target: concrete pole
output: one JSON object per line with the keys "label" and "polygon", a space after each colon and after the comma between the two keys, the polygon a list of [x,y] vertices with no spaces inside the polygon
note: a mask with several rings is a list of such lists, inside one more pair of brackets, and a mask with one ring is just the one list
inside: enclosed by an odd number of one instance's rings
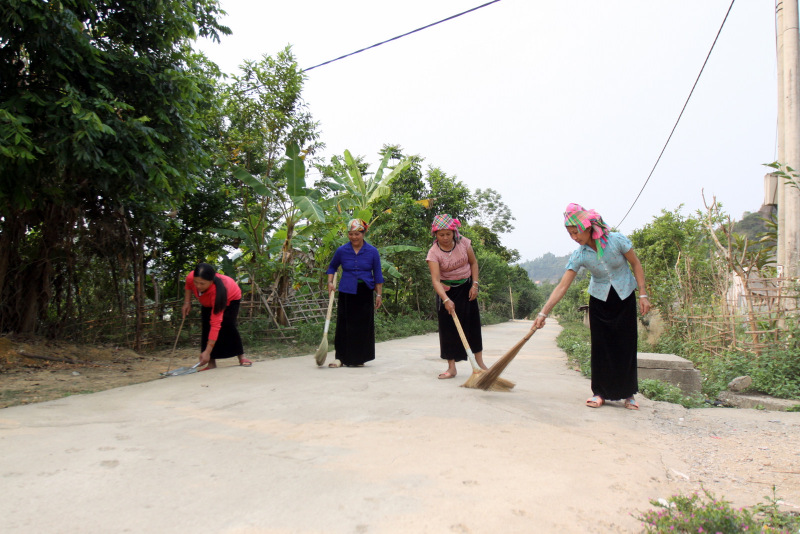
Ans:
{"label": "concrete pole", "polygon": [[[776,26],[777,30],[776,41],[777,67],[777,142],[777,162],[784,165],[786,161],[785,148],[785,126],[783,105],[784,99],[783,74],[783,0],[776,0]],[[786,249],[784,241],[785,235],[785,204],[783,180],[779,178],[776,189],[777,221],[777,264],[781,270],[786,263],[785,253]]]}
{"label": "concrete pole", "polygon": [[[800,85],[797,72],[800,71],[800,33],[798,29],[798,0],[783,0],[781,21],[782,59],[784,139],[785,164],[800,172],[800,108]],[[782,185],[784,202],[779,211],[783,208],[784,229],[782,242],[785,248],[783,273],[790,278],[800,276],[800,189],[792,186]]]}

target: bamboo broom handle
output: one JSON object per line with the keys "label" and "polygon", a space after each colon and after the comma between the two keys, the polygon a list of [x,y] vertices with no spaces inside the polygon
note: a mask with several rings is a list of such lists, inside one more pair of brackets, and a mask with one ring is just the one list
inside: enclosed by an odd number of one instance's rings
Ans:
{"label": "bamboo broom handle", "polygon": [[454,310],[452,314],[453,319],[467,354],[469,362],[472,366],[473,372],[482,371],[478,364],[466,338],[459,320]]}

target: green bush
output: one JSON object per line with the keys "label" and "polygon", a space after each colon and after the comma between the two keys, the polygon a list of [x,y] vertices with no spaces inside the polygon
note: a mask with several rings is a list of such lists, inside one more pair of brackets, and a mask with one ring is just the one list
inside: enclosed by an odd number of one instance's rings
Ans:
{"label": "green bush", "polygon": [[[381,313],[377,313],[375,318],[376,322],[375,327],[376,342],[384,341],[435,332],[438,330],[438,323],[436,319],[428,319],[421,315],[410,315],[392,316]],[[330,329],[333,330],[333,324]]]}
{"label": "green bush", "polygon": [[580,321],[565,321],[560,323],[563,329],[556,340],[557,346],[563,350],[567,355],[570,365],[580,368],[581,373],[587,377],[591,377],[591,353],[590,332],[589,328]]}
{"label": "green bush", "polygon": [[667,500],[662,499],[649,501],[656,508],[635,517],[644,523],[646,533],[678,533],[682,534],[707,533],[743,534],[748,533],[794,533],[800,529],[800,517],[794,514],[780,512],[778,507],[779,501],[775,495],[775,490],[773,486],[773,497],[765,497],[768,502],[756,505],[750,509],[743,508],[735,509],[727,501],[717,498],[708,491],[703,490],[704,496],[695,493],[689,496],[677,495]]}
{"label": "green bush", "polygon": [[696,408],[706,406],[703,396],[685,396],[680,388],[675,385],[652,379],[639,380],[639,392],[650,400],[667,402],[681,405],[687,408]]}

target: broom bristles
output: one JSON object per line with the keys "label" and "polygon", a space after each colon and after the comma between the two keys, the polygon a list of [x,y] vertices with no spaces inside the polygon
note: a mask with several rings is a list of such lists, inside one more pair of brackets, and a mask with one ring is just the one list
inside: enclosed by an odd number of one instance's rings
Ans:
{"label": "broom bristles", "polygon": [[533,332],[527,335],[515,345],[502,357],[486,371],[484,372],[476,379],[473,387],[484,390],[491,390],[498,381],[505,380],[498,377],[505,369],[518,353],[531,336]]}
{"label": "broom bristles", "polygon": [[487,372],[484,370],[475,370],[461,387],[494,391],[507,392],[514,388],[515,383],[502,378],[496,378],[488,387],[480,388],[477,385]]}
{"label": "broom bristles", "polygon": [[317,350],[315,354],[315,358],[317,366],[321,366],[324,364],[327,357],[328,349],[327,339],[324,339],[321,343]]}

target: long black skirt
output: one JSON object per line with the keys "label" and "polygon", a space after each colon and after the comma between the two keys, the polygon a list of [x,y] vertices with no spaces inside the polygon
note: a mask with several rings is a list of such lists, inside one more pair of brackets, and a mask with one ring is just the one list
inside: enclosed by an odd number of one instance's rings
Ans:
{"label": "long black skirt", "polygon": [[335,349],[335,357],[345,366],[361,365],[375,359],[375,334],[373,290],[364,283],[358,283],[356,294],[348,294],[339,292],[337,314],[336,330],[334,339]]}
{"label": "long black skirt", "polygon": [[591,338],[591,386],[593,394],[601,397],[605,400],[617,400],[629,398],[638,391],[637,358],[637,346],[638,336],[635,292],[622,301],[612,286],[606,302],[590,296],[589,311]]}
{"label": "long black skirt", "polygon": [[[446,293],[455,305],[455,311],[466,337],[471,350],[474,354],[482,351],[482,341],[480,313],[477,299],[469,301],[469,291],[472,286],[472,278],[458,286],[451,287]],[[453,318],[446,309],[437,294],[436,300],[438,320],[440,349],[440,357],[445,360],[467,361],[467,354]]]}
{"label": "long black skirt", "polygon": [[[213,360],[218,359],[223,359],[243,355],[244,351],[241,337],[238,331],[238,316],[240,304],[240,300],[235,300],[230,302],[224,311],[222,322],[217,339],[209,357]],[[206,349],[211,326],[210,321],[212,311],[212,307],[202,307],[201,312],[202,323],[201,346],[201,352]]]}

